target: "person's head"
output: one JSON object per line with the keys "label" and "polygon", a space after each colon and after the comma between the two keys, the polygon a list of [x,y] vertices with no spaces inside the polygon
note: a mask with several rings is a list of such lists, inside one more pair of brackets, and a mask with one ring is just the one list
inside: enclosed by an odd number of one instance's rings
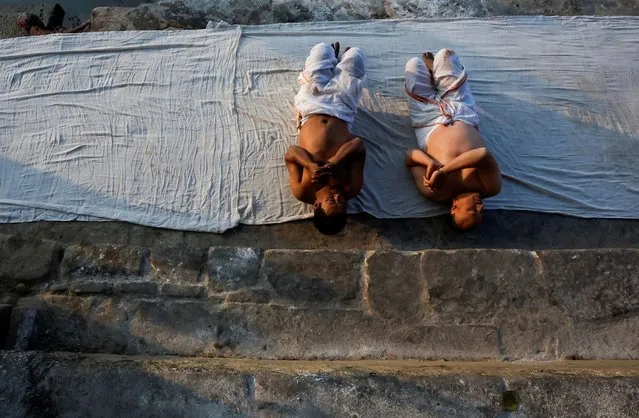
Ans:
{"label": "person's head", "polygon": [[344,227],[346,223],[346,201],[341,193],[326,188],[316,194],[316,200],[314,206],[314,215],[313,222],[315,226],[322,234],[329,235],[334,235],[340,232]]}
{"label": "person's head", "polygon": [[17,21],[17,25],[23,34],[29,34],[32,27],[43,29],[44,25],[38,16],[31,14],[21,14]]}
{"label": "person's head", "polygon": [[27,33],[30,25],[29,22],[29,16],[26,14],[22,14],[18,17],[17,21],[17,25],[19,29],[20,29],[22,33]]}
{"label": "person's head", "polygon": [[461,230],[468,230],[477,226],[482,222],[484,206],[479,193],[463,193],[453,198],[450,212],[454,226]]}

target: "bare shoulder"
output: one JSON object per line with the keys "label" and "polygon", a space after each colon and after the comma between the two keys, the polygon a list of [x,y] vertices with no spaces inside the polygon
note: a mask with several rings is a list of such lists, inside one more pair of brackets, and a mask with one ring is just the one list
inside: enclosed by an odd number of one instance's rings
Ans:
{"label": "bare shoulder", "polygon": [[492,153],[488,152],[487,153],[481,164],[478,168],[477,173],[481,186],[481,191],[484,196],[489,197],[494,196],[500,193],[502,184],[501,174],[499,165]]}

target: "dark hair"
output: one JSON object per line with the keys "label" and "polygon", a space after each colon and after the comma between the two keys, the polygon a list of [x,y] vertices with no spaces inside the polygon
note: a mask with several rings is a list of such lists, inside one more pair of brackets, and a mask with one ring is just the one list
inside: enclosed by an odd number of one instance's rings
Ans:
{"label": "dark hair", "polygon": [[347,216],[345,211],[339,214],[331,216],[328,216],[319,204],[314,210],[314,216],[313,221],[314,225],[322,234],[327,235],[334,235],[340,232],[345,227]]}
{"label": "dark hair", "polygon": [[46,28],[42,21],[37,15],[33,14],[23,14],[18,20],[18,26],[23,27],[26,29],[33,27],[44,29]]}

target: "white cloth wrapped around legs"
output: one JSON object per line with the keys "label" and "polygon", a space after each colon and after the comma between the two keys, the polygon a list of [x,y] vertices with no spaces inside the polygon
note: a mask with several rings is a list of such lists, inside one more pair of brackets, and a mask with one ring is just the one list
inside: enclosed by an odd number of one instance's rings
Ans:
{"label": "white cloth wrapped around legs", "polygon": [[305,63],[304,70],[298,75],[298,81],[301,87],[295,98],[295,106],[297,110],[300,122],[300,128],[312,115],[323,114],[335,117],[345,122],[351,128],[357,112],[357,104],[361,96],[363,83],[366,77],[366,57],[359,48],[351,48],[345,52],[339,62],[335,57],[335,51],[331,46],[324,43],[319,43],[313,47]]}
{"label": "white cloth wrapped around legs", "polygon": [[411,121],[419,148],[425,150],[431,133],[440,125],[448,125],[456,121],[461,121],[479,127],[479,118],[468,82],[465,70],[458,56],[451,49],[442,49],[434,56],[432,76],[422,58],[414,57],[407,62],[405,70],[405,81]]}

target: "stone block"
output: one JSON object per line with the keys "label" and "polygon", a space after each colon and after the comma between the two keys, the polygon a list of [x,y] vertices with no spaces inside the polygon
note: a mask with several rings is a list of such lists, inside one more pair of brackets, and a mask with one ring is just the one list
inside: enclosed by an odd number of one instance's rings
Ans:
{"label": "stone block", "polygon": [[42,322],[44,318],[42,314],[44,306],[38,298],[33,297],[21,298],[13,308],[12,307],[7,335],[4,342],[7,349],[20,350],[24,351],[34,349],[34,342],[38,343],[41,339],[37,333],[45,329],[47,324]]}
{"label": "stone block", "polygon": [[161,294],[166,296],[182,298],[196,298],[203,297],[206,293],[206,287],[202,285],[182,284],[167,283],[161,286]]}
{"label": "stone block", "polygon": [[123,282],[119,282],[114,285],[114,289],[115,293],[133,294],[146,295],[152,296],[158,294],[158,286],[156,283],[147,281],[127,281]]}
{"label": "stone block", "polygon": [[[506,311],[497,315],[493,324],[500,329],[500,343],[503,360],[547,361],[561,358],[558,347],[560,339],[571,329],[572,323],[565,313],[556,307],[547,307],[543,309],[531,308],[514,311]],[[612,350],[619,350],[618,346]]]}
{"label": "stone block", "polygon": [[372,309],[384,318],[419,322],[424,316],[425,308],[428,304],[428,294],[425,281],[421,271],[421,253],[405,253],[390,251],[376,251],[366,259],[366,270],[368,277],[368,298]]}
{"label": "stone block", "polygon": [[148,269],[149,250],[142,248],[117,246],[106,244],[102,245],[73,245],[65,248],[61,269],[62,279],[95,278],[136,278],[145,275]]}
{"label": "stone block", "polygon": [[151,273],[158,281],[174,283],[178,282],[199,283],[204,272],[206,260],[206,254],[205,250],[185,248],[171,248],[169,249],[156,249],[152,250],[150,259],[151,269]]}
{"label": "stone block", "polygon": [[558,336],[556,344],[557,359],[583,360],[594,359],[635,360],[639,359],[639,316],[618,318],[614,321],[580,322],[561,330]]}
{"label": "stone block", "polygon": [[72,283],[69,287],[69,291],[76,294],[109,294],[113,292],[113,283],[105,281],[84,281],[80,282],[76,282]]}
{"label": "stone block", "polygon": [[266,252],[262,272],[265,278],[275,290],[276,296],[282,303],[321,305],[355,306],[359,304],[361,275],[364,256],[361,251],[333,251],[329,250],[309,251],[281,250],[270,250]]}
{"label": "stone block", "polygon": [[13,309],[13,305],[5,304],[0,304],[0,350],[4,349],[5,340],[6,340],[9,333],[11,314]]}
{"label": "stone block", "polygon": [[263,256],[263,250],[255,248],[229,247],[214,247],[209,250],[207,265],[208,283],[209,289],[216,292],[236,290],[257,284],[259,277],[259,271]]}
{"label": "stone block", "polygon": [[88,353],[95,352],[120,354],[128,352],[128,345],[136,343],[137,337],[131,333],[128,327],[128,317],[137,306],[135,301],[129,301],[125,303],[109,298],[88,296],[84,297],[57,295],[42,295],[35,304],[29,305],[23,304],[14,317],[19,318],[19,328],[24,334],[20,336],[24,342],[19,349],[82,352]]}
{"label": "stone block", "polygon": [[293,376],[288,373],[257,373],[255,379],[255,398],[258,403],[258,410],[275,414],[262,416],[352,417],[455,417],[500,416],[500,396],[503,384],[499,376],[488,376],[459,375],[451,376],[411,376],[400,372],[396,374],[361,371],[348,372],[325,372],[321,371],[300,373]]}
{"label": "stone block", "polygon": [[519,250],[480,250],[471,249],[450,251],[432,250],[425,251],[422,260],[422,270],[427,283],[430,304],[441,321],[459,323],[491,323],[497,314],[511,312],[532,307],[542,309],[548,305],[548,284],[540,281],[538,260],[534,252]]}
{"label": "stone block", "polygon": [[44,281],[52,277],[56,272],[59,265],[62,248],[59,243],[52,241],[33,239],[27,239],[17,236],[12,236],[0,235],[0,272],[0,291],[7,290],[7,286],[11,287],[16,285],[16,283],[23,283],[30,285]]}
{"label": "stone block", "polygon": [[113,358],[98,358],[84,354],[74,356],[67,354],[58,355],[10,352],[1,352],[0,357],[0,398],[0,416],[8,418],[30,416],[44,417],[57,416],[94,417],[113,417],[125,415],[132,418],[153,416],[184,417],[224,417],[237,418],[249,415],[250,407],[248,388],[249,375],[240,371],[226,370],[222,367],[214,368],[187,360],[168,363],[121,357]]}
{"label": "stone block", "polygon": [[68,351],[162,355],[203,356],[284,359],[352,359],[367,358],[482,359],[499,358],[496,330],[492,327],[468,325],[422,326],[395,321],[384,321],[353,310],[317,309],[293,309],[264,304],[242,303],[218,305],[196,300],[178,301],[134,299],[86,298],[46,295],[42,297],[47,308],[38,323],[42,325],[30,340],[30,349],[53,351]]}
{"label": "stone block", "polygon": [[224,300],[227,303],[268,303],[271,298],[270,292],[265,289],[243,289],[236,291],[227,293]]}
{"label": "stone block", "polygon": [[70,283],[68,282],[59,282],[57,283],[53,283],[49,285],[48,286],[46,290],[51,293],[64,293],[68,292],[70,287]]}
{"label": "stone block", "polygon": [[575,320],[613,320],[618,317],[630,314],[636,315],[639,310],[639,249],[604,249],[596,250],[538,251],[543,269],[543,281],[552,287],[551,300]]}

